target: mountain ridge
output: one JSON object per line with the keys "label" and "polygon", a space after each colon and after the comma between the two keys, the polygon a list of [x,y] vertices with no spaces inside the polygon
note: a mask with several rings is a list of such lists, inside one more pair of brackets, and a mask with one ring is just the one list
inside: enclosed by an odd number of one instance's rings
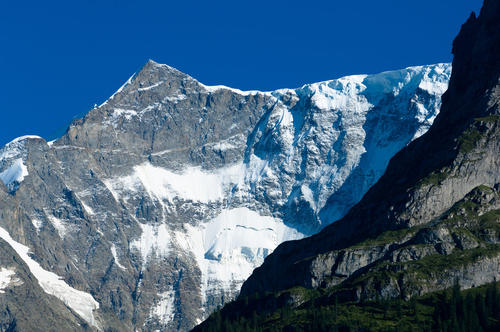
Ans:
{"label": "mountain ridge", "polygon": [[[295,283],[294,279],[285,286],[278,286],[284,275],[295,275],[283,266],[289,266],[293,269],[293,262],[336,249],[343,248],[367,238],[375,237],[383,230],[392,230],[420,225],[437,217],[475,187],[484,184],[493,187],[498,183],[498,175],[494,170],[499,168],[495,156],[496,147],[494,138],[488,154],[483,157],[488,166],[482,166],[483,173],[476,174],[477,179],[471,178],[466,186],[453,182],[453,178],[446,174],[435,183],[422,183],[432,170],[439,170],[461,155],[466,155],[474,152],[465,150],[462,134],[468,126],[474,126],[474,120],[485,132],[495,132],[494,118],[490,121],[473,118],[493,116],[498,113],[498,96],[498,57],[494,51],[498,46],[498,34],[485,34],[483,29],[486,25],[493,32],[494,21],[483,12],[489,10],[494,11],[493,18],[497,17],[498,7],[495,3],[486,1],[479,20],[473,15],[464,25],[454,44],[454,59],[453,68],[459,67],[453,75],[448,92],[443,97],[444,103],[443,108],[436,121],[427,134],[414,141],[393,157],[384,175],[367,193],[362,200],[345,217],[311,238],[284,244],[278,247],[245,283],[240,296],[246,296],[258,289],[262,291],[285,288]],[[433,195],[445,197],[445,203],[441,201],[442,206],[436,206],[436,201],[425,197],[429,197],[428,188]],[[474,76],[483,78],[470,88],[462,82],[470,82],[469,78]],[[256,281],[266,268],[272,269],[274,273],[267,273],[268,279]],[[461,163],[467,163],[467,159],[460,158],[456,167],[449,172],[460,172]],[[444,187],[447,180],[454,189],[448,194],[443,194]],[[462,66],[467,67],[473,60],[478,64],[475,70],[464,70]],[[453,126],[446,126],[449,114],[452,114]],[[469,34],[482,34],[485,38],[475,38]],[[418,183],[424,186],[423,194],[419,193]],[[426,205],[416,205],[420,196]],[[469,47],[471,42],[483,47]],[[298,250],[293,247],[299,243],[303,243]],[[471,110],[466,113],[451,110]],[[481,65],[485,57],[486,69]],[[316,244],[321,243],[325,245],[321,248]],[[275,257],[286,257],[284,261]],[[387,200],[376,199],[385,196]],[[272,264],[281,267],[273,269]],[[481,144],[489,144],[481,139]],[[414,192],[406,192],[407,187]],[[473,146],[469,149],[473,150],[477,147]],[[405,212],[413,208],[411,213]],[[422,159],[422,155],[429,157]]]}
{"label": "mountain ridge", "polygon": [[[446,87],[451,68],[446,64],[416,67],[375,75],[353,76],[270,93],[244,92],[227,88],[205,86],[189,76],[169,67],[149,62],[102,105],[93,109],[81,119],[74,120],[63,137],[49,143],[34,137],[17,140],[15,150],[5,146],[0,152],[0,174],[16,163],[23,176],[7,182],[10,187],[1,187],[6,203],[0,224],[13,240],[29,248],[33,258],[45,271],[54,273],[73,289],[85,292],[99,303],[99,310],[92,310],[95,326],[89,323],[81,329],[150,330],[159,329],[186,330],[198,323],[217,307],[235,297],[242,282],[280,242],[313,233],[324,226],[324,219],[343,214],[382,173],[391,155],[428,129],[438,111],[441,94]],[[339,192],[337,209],[323,211],[323,205],[334,192]],[[64,306],[63,295],[56,302]]]}
{"label": "mountain ridge", "polygon": [[[448,89],[444,95],[441,110],[432,126],[425,134],[411,142],[392,157],[384,174],[345,216],[311,237],[282,243],[264,261],[243,284],[239,297],[215,313],[193,331],[232,330],[339,331],[401,331],[428,330],[443,331],[478,330],[495,331],[499,328],[500,299],[497,295],[500,270],[500,1],[485,0],[479,17],[473,13],[462,27],[453,44],[453,69]],[[473,299],[469,291],[464,305],[460,289],[486,288],[491,289],[487,310],[490,318],[485,319],[486,304],[481,304],[483,294]],[[411,309],[403,312],[403,305]]]}
{"label": "mountain ridge", "polygon": [[[381,179],[367,192],[362,201],[349,211],[347,216],[311,238],[302,240],[302,244],[295,248],[295,243],[286,243],[278,247],[242,286],[241,296],[248,296],[257,290],[261,291],[283,289],[301,282],[296,279],[285,281],[284,275],[291,275],[294,262],[333,250],[344,248],[368,238],[374,238],[384,231],[394,230],[425,224],[438,217],[476,187],[482,185],[493,187],[499,182],[498,161],[494,152],[499,150],[495,142],[495,121],[490,122],[476,118],[498,114],[498,75],[500,67],[497,53],[499,36],[494,29],[499,10],[496,1],[486,1],[478,20],[473,14],[462,28],[454,43],[453,71],[448,91],[444,94],[442,110],[427,133],[414,141],[393,157]],[[478,142],[474,141],[466,148],[468,129],[481,131],[477,140],[486,135],[493,135],[489,147],[476,164],[481,170],[473,173],[467,181],[459,182],[467,173],[466,167],[471,163],[467,154],[473,154]],[[485,146],[488,142],[483,140],[478,141]],[[482,159],[486,164],[479,166]]]}

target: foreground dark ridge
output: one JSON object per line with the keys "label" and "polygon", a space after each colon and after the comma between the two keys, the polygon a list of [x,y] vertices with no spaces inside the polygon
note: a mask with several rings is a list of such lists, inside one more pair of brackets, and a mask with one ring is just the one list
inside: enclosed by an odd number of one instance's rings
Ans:
{"label": "foreground dark ridge", "polygon": [[496,282],[468,290],[460,290],[460,285],[456,284],[450,289],[415,297],[409,302],[400,298],[392,299],[378,299],[356,303],[341,303],[337,297],[328,302],[316,296],[317,291],[301,289],[302,294],[309,299],[295,309],[285,306],[274,310],[272,314],[259,310],[261,305],[266,303],[270,298],[237,300],[227,305],[220,311],[210,317],[209,323],[194,330],[220,332],[238,331],[245,332],[272,332],[287,331],[300,332],[304,331],[325,332],[371,331],[376,332],[457,331],[470,331],[497,332],[500,328],[500,283]]}
{"label": "foreground dark ridge", "polygon": [[499,193],[500,171],[500,88],[499,84],[500,62],[500,1],[486,0],[479,16],[472,14],[453,43],[453,70],[448,91],[444,94],[441,112],[428,133],[407,146],[392,159],[384,175],[345,217],[312,237],[297,241],[286,242],[276,249],[243,285],[239,300],[265,294],[273,304],[260,306],[264,312],[285,306],[298,306],[306,300],[296,289],[302,287],[323,292],[320,297],[326,302],[336,298],[342,301],[364,301],[379,298],[409,298],[450,287],[457,280],[463,288],[475,287],[500,278],[500,198]]}

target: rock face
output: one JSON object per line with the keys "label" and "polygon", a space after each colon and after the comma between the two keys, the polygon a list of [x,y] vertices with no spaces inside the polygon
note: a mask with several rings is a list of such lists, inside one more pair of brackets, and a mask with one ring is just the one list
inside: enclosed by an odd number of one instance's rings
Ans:
{"label": "rock face", "polygon": [[[444,95],[441,111],[428,132],[405,147],[392,158],[383,176],[344,217],[312,237],[284,243],[276,249],[242,286],[240,298],[262,292],[285,292],[295,286],[328,289],[328,297],[336,296],[343,300],[358,301],[380,298],[408,298],[449,287],[457,280],[465,289],[500,279],[500,212],[499,197],[500,167],[500,5],[498,1],[486,0],[478,18],[473,14],[463,26],[453,45],[454,60],[449,89]],[[336,204],[336,199],[330,197],[324,210],[328,212],[329,204]]]}
{"label": "rock face", "polygon": [[[0,172],[2,205],[0,220],[1,247],[6,257],[0,268],[0,288],[25,292],[28,286],[54,316],[52,324],[59,330],[93,329],[112,330],[187,330],[202,320],[215,308],[236,296],[242,283],[279,243],[313,234],[345,214],[383,173],[391,156],[429,129],[440,108],[442,93],[447,89],[451,66],[447,64],[417,67],[373,75],[359,75],[272,92],[240,91],[222,86],[208,87],[173,68],[150,61],[106,102],[72,124],[61,138],[49,143],[38,137],[21,137],[6,145],[0,152]],[[21,324],[18,312],[6,308],[19,307],[19,297],[4,298],[0,293],[6,325],[16,320]],[[320,284],[324,268],[318,263],[317,278]],[[343,268],[347,274],[352,267],[348,259]],[[374,249],[373,258],[383,253]]]}
{"label": "rock face", "polygon": [[[73,302],[69,305],[63,302],[61,297],[55,296],[54,288],[47,284],[47,281],[54,281],[50,274],[36,268],[36,266],[26,253],[26,247],[11,238],[2,226],[0,230],[0,331],[53,331],[57,330],[78,331],[92,331],[92,327],[75,312],[80,307]],[[30,220],[9,194],[0,191],[0,213],[2,220],[9,220],[9,227],[12,234],[18,231],[20,235],[29,237],[31,235],[23,233],[25,227],[29,227]],[[54,286],[62,286],[60,290],[67,290],[70,295],[72,290],[56,281]],[[62,292],[57,292],[58,296]]]}

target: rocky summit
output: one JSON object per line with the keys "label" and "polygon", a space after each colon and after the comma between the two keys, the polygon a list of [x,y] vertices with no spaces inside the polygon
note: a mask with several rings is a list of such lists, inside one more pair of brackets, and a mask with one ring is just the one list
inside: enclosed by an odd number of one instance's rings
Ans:
{"label": "rocky summit", "polygon": [[[465,327],[459,328],[456,307],[460,297],[454,290],[455,308],[446,328],[441,320],[446,310],[445,300],[435,301],[436,297],[446,299],[445,293],[435,293],[455,286],[464,289],[476,288],[500,280],[500,1],[486,0],[479,16],[472,14],[453,43],[453,68],[448,91],[444,94],[441,110],[428,132],[412,141],[392,158],[383,176],[345,216],[311,237],[281,244],[243,284],[238,301],[210,318],[199,330],[206,330],[221,324],[244,324],[234,318],[235,313],[247,318],[250,325],[272,331],[286,328],[291,331],[310,329],[320,307],[328,314],[320,318],[323,322],[331,318],[329,329],[394,331],[415,330],[459,331],[472,330]],[[391,323],[387,320],[393,300],[421,299],[419,306],[415,301],[408,315],[412,325],[398,325],[405,316],[401,302],[396,302],[400,310]],[[499,331],[500,297],[490,297],[491,321],[484,320],[483,330]],[[321,211],[336,210],[338,201],[334,192],[326,202]],[[421,303],[429,310],[428,303],[441,303],[435,311],[417,314]],[[374,303],[380,306],[367,313],[365,303]],[[351,320],[340,323],[339,309]],[[326,225],[338,215],[325,216],[322,222]],[[497,286],[493,286],[491,294],[497,294]],[[470,326],[480,326],[469,319]],[[435,325],[425,325],[426,319]]]}
{"label": "rocky summit", "polygon": [[[0,149],[0,330],[94,330],[117,331],[188,330],[203,320],[216,308],[237,296],[243,282],[281,242],[310,236],[343,216],[383,174],[390,159],[411,141],[425,142],[419,138],[430,128],[441,106],[441,96],[448,86],[452,65],[443,64],[415,67],[373,75],[358,75],[271,92],[243,91],[222,86],[207,86],[171,67],[150,61],[104,103],[73,122],[62,137],[50,142],[36,136],[22,136]],[[496,195],[494,184],[479,178],[485,166],[477,166],[478,179],[447,196],[439,211],[427,207],[438,199],[437,195],[455,184],[453,176],[439,178],[440,187],[430,180],[418,194],[435,199],[423,206],[414,194],[410,206],[421,215],[436,215],[471,189],[472,183],[491,185],[487,195]],[[318,268],[308,268],[315,278],[296,273],[283,284],[274,279],[265,287],[272,289],[299,281],[310,287],[335,283],[328,265],[313,259]],[[342,280],[356,269],[386,254],[387,248],[373,247],[371,258],[351,264],[350,254],[330,253],[330,261],[335,262]],[[266,261],[263,268],[244,287],[244,293],[252,292],[260,286],[270,264],[292,246],[288,245]],[[393,216],[403,216],[402,203],[391,210]],[[478,131],[495,126],[495,122],[482,121]],[[419,250],[406,255],[423,255],[432,249]],[[326,228],[320,237],[335,232],[337,228]],[[404,183],[394,177],[395,188],[403,188]],[[422,224],[413,218],[404,225]],[[464,238],[464,245],[475,246],[469,240]],[[495,161],[493,149],[489,154],[491,162]],[[436,157],[428,154],[429,164]]]}

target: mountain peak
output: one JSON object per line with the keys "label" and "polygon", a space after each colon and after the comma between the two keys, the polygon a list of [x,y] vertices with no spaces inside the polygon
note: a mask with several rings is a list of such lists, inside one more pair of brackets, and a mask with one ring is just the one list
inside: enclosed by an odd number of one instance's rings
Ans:
{"label": "mountain peak", "polygon": [[166,64],[162,64],[155,61],[151,59],[149,59],[144,65],[139,72],[139,73],[145,71],[153,71],[160,70],[174,72],[181,73],[185,75],[188,75],[184,73],[183,73],[179,70],[173,67]]}
{"label": "mountain peak", "polygon": [[500,2],[497,0],[485,0],[482,8],[480,12],[480,16],[485,20],[490,21],[498,21],[498,18],[500,14]]}
{"label": "mountain peak", "polygon": [[157,65],[160,63],[158,63],[152,59],[148,59],[148,62],[147,60],[146,65]]}

